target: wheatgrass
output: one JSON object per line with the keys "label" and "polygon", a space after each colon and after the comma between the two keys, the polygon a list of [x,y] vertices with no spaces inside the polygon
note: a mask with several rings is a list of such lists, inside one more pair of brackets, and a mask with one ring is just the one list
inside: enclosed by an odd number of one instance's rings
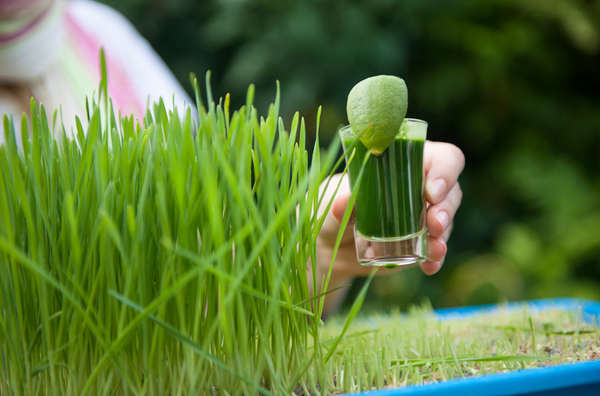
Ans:
{"label": "wheatgrass", "polygon": [[[215,104],[206,75],[206,107],[194,78],[199,119],[193,118],[191,109],[167,111],[162,100],[149,108],[143,121],[116,114],[108,97],[105,66],[98,96],[87,101],[87,132],[78,118],[72,140],[56,111],[50,121],[43,105],[31,101],[31,121],[22,116],[22,142],[16,144],[13,117],[3,117],[6,145],[0,147],[0,340],[3,358],[0,370],[0,388],[3,395],[99,395],[290,394],[299,382],[315,391],[325,381],[325,348],[308,348],[320,344],[321,313],[327,280],[307,279],[307,265],[315,263],[316,239],[324,217],[317,217],[320,205],[332,206],[320,197],[319,186],[334,167],[340,142],[336,142],[323,159],[317,141],[310,161],[307,152],[305,122],[296,113],[287,129],[279,115],[279,93],[264,119],[253,106],[254,86],[249,87],[246,105],[232,113],[228,95]],[[309,282],[324,285],[316,297],[309,296]]]}
{"label": "wheatgrass", "polygon": [[[328,364],[328,391],[335,394],[435,383],[453,379],[463,378],[578,362],[584,362],[600,359],[600,337],[596,323],[583,320],[581,313],[557,309],[534,311],[525,307],[519,310],[501,308],[492,314],[486,313],[476,317],[442,320],[436,316],[429,304],[412,308],[406,315],[396,311],[384,314],[372,314],[355,319],[348,334],[338,346]],[[326,348],[333,344],[344,327],[344,320],[332,318],[321,331],[322,343]]]}

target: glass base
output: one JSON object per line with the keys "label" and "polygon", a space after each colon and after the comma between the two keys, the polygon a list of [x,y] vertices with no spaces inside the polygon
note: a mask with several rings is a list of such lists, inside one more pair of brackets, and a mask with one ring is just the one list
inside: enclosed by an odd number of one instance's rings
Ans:
{"label": "glass base", "polygon": [[361,234],[355,229],[355,241],[358,260],[361,265],[366,266],[381,266],[391,268],[401,266],[415,265],[427,260],[427,229],[425,228],[419,232],[411,235],[394,238],[372,238],[366,237]]}

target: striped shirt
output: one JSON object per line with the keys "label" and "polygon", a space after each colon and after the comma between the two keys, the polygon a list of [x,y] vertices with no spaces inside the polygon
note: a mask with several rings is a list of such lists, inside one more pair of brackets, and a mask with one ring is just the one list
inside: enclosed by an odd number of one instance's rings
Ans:
{"label": "striped shirt", "polygon": [[[124,115],[132,114],[139,119],[143,118],[146,106],[162,97],[168,107],[172,107],[173,100],[180,110],[192,102],[168,68],[147,42],[123,16],[109,7],[89,0],[0,0],[0,114],[13,114],[17,133],[17,142],[20,142],[20,113],[29,114],[29,101],[32,96],[46,107],[47,113],[51,114],[59,108],[68,134],[74,129],[76,115],[85,122],[85,96],[91,97],[98,89],[100,78],[99,51],[103,46],[106,56],[109,94],[115,107]],[[0,145],[4,139],[4,133],[0,133]]]}

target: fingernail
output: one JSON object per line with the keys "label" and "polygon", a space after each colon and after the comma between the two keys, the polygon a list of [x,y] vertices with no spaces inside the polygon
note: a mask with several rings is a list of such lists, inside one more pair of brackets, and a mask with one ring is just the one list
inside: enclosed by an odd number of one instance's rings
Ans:
{"label": "fingernail", "polygon": [[448,214],[444,211],[440,211],[437,215],[436,217],[441,224],[443,229],[442,232],[446,230],[449,224],[449,218]]}
{"label": "fingernail", "polygon": [[432,201],[431,203],[435,204],[442,200],[446,193],[447,185],[443,178],[439,178],[434,180],[427,183],[427,191],[429,196]]}

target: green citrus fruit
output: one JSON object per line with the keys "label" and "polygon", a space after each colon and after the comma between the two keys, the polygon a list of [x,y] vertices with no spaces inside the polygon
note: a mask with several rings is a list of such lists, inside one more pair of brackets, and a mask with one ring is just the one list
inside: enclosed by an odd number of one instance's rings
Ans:
{"label": "green citrus fruit", "polygon": [[368,78],[356,84],[348,95],[347,108],[347,113],[352,131],[369,150],[375,155],[380,155],[390,144],[398,132],[406,114],[408,105],[408,94],[406,85],[403,79],[395,76],[381,75]]}

